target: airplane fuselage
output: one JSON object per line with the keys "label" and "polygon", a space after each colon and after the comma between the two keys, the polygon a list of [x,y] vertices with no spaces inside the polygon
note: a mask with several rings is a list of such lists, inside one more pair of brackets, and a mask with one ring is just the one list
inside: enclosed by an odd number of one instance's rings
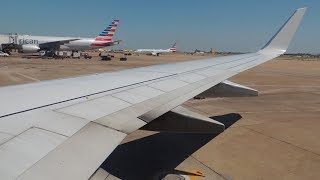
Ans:
{"label": "airplane fuselage", "polygon": [[[32,44],[33,45],[37,45],[45,43],[53,42],[58,41],[62,41],[72,39],[80,39],[78,40],[72,41],[68,43],[61,45],[60,46],[59,50],[78,51],[86,50],[90,50],[102,48],[101,46],[94,46],[95,39],[93,38],[87,38],[67,37],[60,37],[40,36],[20,35],[18,35],[17,38],[17,44],[22,45]],[[104,46],[107,47],[108,45]]]}
{"label": "airplane fuselage", "polygon": [[13,49],[17,49],[23,53],[32,53],[42,51],[60,51],[58,50],[67,51],[77,51],[90,50],[102,48],[111,46],[119,44],[120,41],[113,41],[112,38],[116,31],[119,21],[118,19],[114,19],[97,37],[93,38],[67,37],[38,36],[24,35],[20,35],[14,34],[16,35],[1,36],[0,49],[1,50],[9,51]]}
{"label": "airplane fuselage", "polygon": [[176,43],[174,43],[172,47],[167,49],[139,49],[135,51],[135,53],[150,54],[155,56],[159,56],[159,54],[169,53],[176,52]]}
{"label": "airplane fuselage", "polygon": [[138,53],[168,53],[173,52],[171,50],[167,49],[139,49],[135,51]]}

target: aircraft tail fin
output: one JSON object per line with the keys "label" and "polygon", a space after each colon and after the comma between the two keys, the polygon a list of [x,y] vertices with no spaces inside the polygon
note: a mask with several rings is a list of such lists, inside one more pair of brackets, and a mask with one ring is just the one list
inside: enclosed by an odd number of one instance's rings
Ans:
{"label": "aircraft tail fin", "polygon": [[281,54],[285,53],[295,33],[298,28],[301,21],[305,13],[306,9],[307,8],[301,8],[296,10],[293,14],[286,22],[271,39],[259,52],[267,52]]}
{"label": "aircraft tail fin", "polygon": [[171,46],[172,47],[168,49],[171,50],[169,51],[176,52],[176,42]]}
{"label": "aircraft tail fin", "polygon": [[119,21],[119,19],[114,19],[116,20],[113,20],[111,24],[107,25],[109,26],[105,28],[95,39],[95,41],[112,42],[113,35],[115,34]]}

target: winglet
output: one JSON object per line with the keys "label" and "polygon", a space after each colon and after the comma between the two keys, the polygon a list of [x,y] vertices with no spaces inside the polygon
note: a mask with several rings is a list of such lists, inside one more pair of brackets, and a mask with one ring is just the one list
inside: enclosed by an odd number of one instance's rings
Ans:
{"label": "winglet", "polygon": [[307,8],[298,8],[293,14],[286,22],[271,39],[259,52],[262,53],[282,54],[285,53],[298,27]]}

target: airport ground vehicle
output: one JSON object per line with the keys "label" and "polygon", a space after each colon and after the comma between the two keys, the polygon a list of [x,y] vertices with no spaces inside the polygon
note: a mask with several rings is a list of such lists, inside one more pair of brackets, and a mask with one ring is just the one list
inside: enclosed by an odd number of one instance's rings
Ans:
{"label": "airport ground vehicle", "polygon": [[84,53],[83,56],[84,59],[91,59],[93,57],[88,54],[89,53]]}
{"label": "airport ground vehicle", "polygon": [[[145,54],[155,56],[159,56],[160,54],[171,53],[176,52],[176,43],[174,43],[170,48],[166,49],[139,49],[135,51],[135,53],[140,54]],[[126,54],[129,55],[129,54],[132,55],[131,53],[125,53],[126,56]]]}
{"label": "airport ground vehicle", "polygon": [[0,51],[0,57],[9,57],[9,54],[7,53],[3,53],[5,52]]}
{"label": "airport ground vehicle", "polygon": [[122,57],[121,56],[120,61],[127,61],[127,57]]}
{"label": "airport ground vehicle", "polygon": [[104,61],[109,61],[113,59],[111,57],[107,55],[108,56],[101,56],[101,60]]}

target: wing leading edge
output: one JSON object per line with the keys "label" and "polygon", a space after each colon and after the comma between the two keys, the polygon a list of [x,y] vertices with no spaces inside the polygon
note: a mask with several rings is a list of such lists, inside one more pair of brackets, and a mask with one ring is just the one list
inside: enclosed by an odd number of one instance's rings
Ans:
{"label": "wing leading edge", "polygon": [[[112,152],[125,136],[145,125],[165,113],[177,107],[184,102],[225,80],[237,74],[283,54],[286,50],[305,12],[305,7],[295,12],[263,49],[255,53],[225,57],[162,65],[153,66],[117,72],[66,79],[49,81],[17,86],[0,88],[0,98],[4,101],[0,105],[0,177],[4,177],[24,179],[85,179],[90,177],[108,155]],[[37,134],[44,134],[48,141],[43,138],[39,138]],[[27,103],[23,105],[17,104],[22,100]]]}
{"label": "wing leading edge", "polygon": [[43,50],[45,49],[50,50],[55,49],[59,49],[60,45],[68,44],[69,43],[73,41],[80,40],[78,39],[69,39],[67,40],[53,41],[39,44],[39,47]]}

